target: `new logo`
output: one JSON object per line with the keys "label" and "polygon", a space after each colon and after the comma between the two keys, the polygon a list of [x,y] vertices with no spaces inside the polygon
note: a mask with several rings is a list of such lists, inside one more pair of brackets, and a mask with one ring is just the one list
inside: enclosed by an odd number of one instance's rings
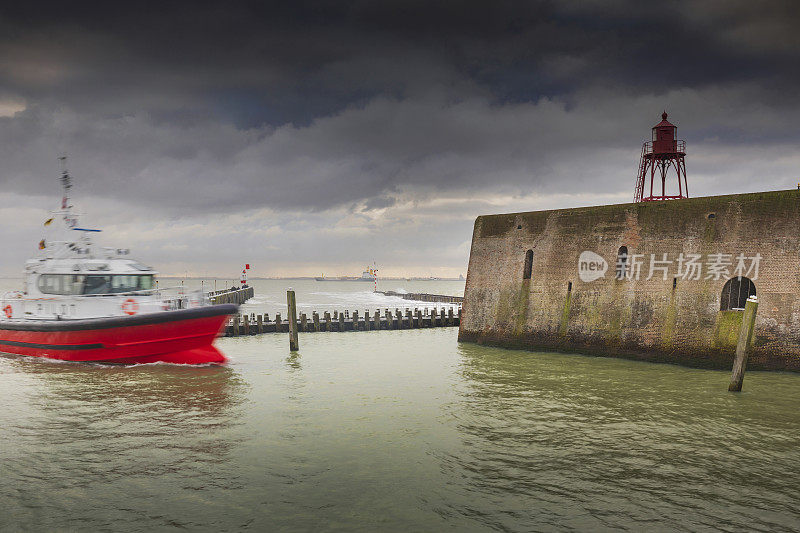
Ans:
{"label": "new logo", "polygon": [[578,264],[579,278],[584,282],[590,282],[604,277],[608,269],[608,264],[603,257],[591,251],[584,251],[579,255]]}

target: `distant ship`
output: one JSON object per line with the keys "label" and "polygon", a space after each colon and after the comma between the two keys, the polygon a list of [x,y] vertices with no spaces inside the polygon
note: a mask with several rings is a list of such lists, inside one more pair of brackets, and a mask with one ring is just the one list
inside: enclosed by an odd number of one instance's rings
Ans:
{"label": "distant ship", "polygon": [[325,277],[324,274],[320,277],[315,277],[315,281],[345,281],[368,282],[375,282],[377,277],[377,269],[373,268],[369,268],[362,272],[361,277],[351,276],[329,277]]}

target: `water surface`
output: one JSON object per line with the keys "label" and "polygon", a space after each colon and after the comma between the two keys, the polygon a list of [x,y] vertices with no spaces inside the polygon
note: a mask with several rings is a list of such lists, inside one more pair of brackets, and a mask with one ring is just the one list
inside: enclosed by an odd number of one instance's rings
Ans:
{"label": "water surface", "polygon": [[193,530],[368,531],[673,530],[790,531],[800,524],[799,375],[748,372],[742,394],[727,393],[728,373],[574,355],[519,352],[456,343],[456,329],[301,334],[301,352],[289,354],[286,335],[219,339],[218,344],[232,359],[226,368],[189,368],[166,365],[107,367],[0,355],[0,503],[0,529],[111,529],[120,531]]}

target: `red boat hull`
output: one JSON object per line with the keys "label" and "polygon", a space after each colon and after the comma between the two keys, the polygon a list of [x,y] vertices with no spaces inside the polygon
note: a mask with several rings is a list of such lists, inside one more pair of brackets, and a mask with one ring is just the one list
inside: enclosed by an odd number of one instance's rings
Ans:
{"label": "red boat hull", "polygon": [[222,328],[228,316],[236,312],[237,306],[228,304],[214,306],[132,316],[78,320],[7,322],[0,322],[0,352],[70,361],[97,362],[123,364],[134,364],[160,362],[179,364],[223,364],[227,359],[212,344]]}

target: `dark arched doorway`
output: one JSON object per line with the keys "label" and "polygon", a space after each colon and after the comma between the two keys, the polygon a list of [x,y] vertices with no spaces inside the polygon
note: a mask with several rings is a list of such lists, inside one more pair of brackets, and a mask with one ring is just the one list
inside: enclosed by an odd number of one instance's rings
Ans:
{"label": "dark arched doorway", "polygon": [[720,309],[723,311],[744,309],[748,297],[756,295],[756,289],[753,281],[745,277],[735,277],[727,281],[723,287],[721,297],[721,302]]}

